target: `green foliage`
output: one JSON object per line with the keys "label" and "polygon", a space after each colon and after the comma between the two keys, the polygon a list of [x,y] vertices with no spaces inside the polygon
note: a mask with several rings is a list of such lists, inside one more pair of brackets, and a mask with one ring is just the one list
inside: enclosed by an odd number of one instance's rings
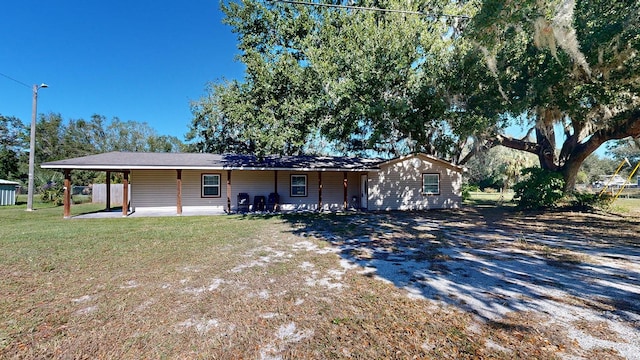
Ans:
{"label": "green foliage", "polygon": [[57,206],[62,205],[64,201],[64,187],[62,182],[54,182],[50,181],[40,187],[41,202],[46,203],[51,203]]}
{"label": "green foliage", "polygon": [[606,207],[610,204],[613,199],[611,195],[607,193],[600,195],[597,193],[585,192],[573,191],[570,196],[570,205],[576,207],[587,209],[592,209],[597,208],[601,209]]}
{"label": "green foliage", "polygon": [[634,167],[640,160],[640,137],[636,138],[627,138],[620,140],[616,141],[609,145],[607,153],[612,156],[618,163],[622,161],[626,158]]}
{"label": "green foliage", "polygon": [[14,180],[19,178],[23,175],[20,170],[19,162],[21,158],[20,152],[25,145],[25,134],[26,130],[22,123],[16,117],[5,117],[0,114],[0,179],[7,179]]}
{"label": "green foliage", "polygon": [[470,192],[476,192],[480,190],[481,189],[477,186],[478,185],[465,183],[462,187],[462,198],[463,200],[467,200],[470,199]]}
{"label": "green foliage", "polygon": [[[640,114],[638,110],[640,89],[640,59],[637,55],[640,45],[640,2],[634,0],[612,1],[526,0],[515,2],[483,0],[480,13],[472,19],[466,35],[475,39],[483,56],[482,62],[491,73],[494,80],[481,84],[488,97],[498,97],[488,109],[503,115],[511,115],[523,124],[535,130],[535,139],[514,140],[503,144],[540,155],[540,167],[562,173],[570,190],[573,186],[582,161],[606,141],[640,136]],[[556,136],[556,129],[562,127],[564,137]],[[480,102],[469,106],[488,108]],[[557,145],[556,138],[562,140]]]}
{"label": "green foliage", "polygon": [[[351,11],[248,0],[221,5],[227,22],[238,35],[241,61],[247,66],[244,81],[225,81],[210,85],[205,96],[192,104],[193,120],[187,139],[195,151],[236,152],[291,154],[303,152],[322,152],[311,147],[318,146],[342,153],[358,153],[373,152],[394,155],[416,151],[422,151],[456,161],[465,147],[468,137],[487,126],[485,117],[454,109],[449,84],[459,81],[452,76],[450,63],[455,56],[453,43],[467,41],[460,37],[458,23],[413,15],[385,14],[369,11]],[[361,4],[421,11],[428,7],[432,12],[467,13],[474,8],[471,3],[440,0],[410,3],[393,0],[383,5],[366,1]]]}
{"label": "green foliage", "polygon": [[600,157],[599,155],[594,153],[585,159],[581,166],[580,171],[584,173],[586,177],[586,183],[592,184],[597,181],[601,181],[603,176],[608,175],[612,175],[615,171],[618,165],[619,161],[612,159],[604,157]]}
{"label": "green foliage", "polygon": [[504,189],[509,189],[513,184],[519,180],[520,174],[522,168],[534,166],[538,160],[533,154],[528,154],[502,146],[496,146],[486,151],[480,152],[470,159],[465,165],[468,170],[465,175],[469,182],[478,185],[481,189],[492,188],[497,190]]}
{"label": "green foliage", "polygon": [[538,167],[532,167],[521,170],[525,179],[515,184],[514,189],[514,199],[518,201],[518,207],[528,209],[536,209],[547,208],[555,206],[559,200],[563,198],[564,194],[563,190],[564,186],[564,180],[562,174],[556,172],[552,172]]}
{"label": "green foliage", "polygon": [[[93,115],[90,120],[78,119],[70,119],[65,121],[59,113],[40,114],[36,124],[36,146],[35,157],[36,187],[41,186],[50,179],[46,179],[38,184],[38,177],[50,178],[50,173],[39,168],[40,163],[68,158],[79,157],[103,152],[116,151],[175,152],[184,150],[184,146],[180,140],[173,136],[158,135],[148,124],[131,121],[120,121],[117,117],[108,122],[105,117],[100,115]],[[18,118],[0,116],[0,178],[9,178],[26,182],[28,175],[28,156],[30,131]],[[83,170],[73,172],[73,182],[77,185],[88,185],[100,174],[96,172]]]}

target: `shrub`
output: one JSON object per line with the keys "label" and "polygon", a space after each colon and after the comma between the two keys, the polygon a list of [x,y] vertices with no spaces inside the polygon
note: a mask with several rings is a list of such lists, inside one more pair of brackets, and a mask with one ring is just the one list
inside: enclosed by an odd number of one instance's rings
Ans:
{"label": "shrub", "polygon": [[559,200],[563,198],[564,179],[560,173],[549,171],[536,167],[522,169],[521,174],[526,178],[514,185],[514,197],[518,202],[518,207],[529,209],[537,209],[555,206]]}
{"label": "shrub", "polygon": [[612,199],[611,195],[607,193],[603,193],[601,196],[596,193],[574,191],[571,195],[570,204],[573,206],[583,208],[604,208],[609,205]]}
{"label": "shrub", "polygon": [[494,175],[494,176],[489,177],[481,180],[478,184],[479,187],[481,191],[487,192],[487,189],[492,189],[496,190],[496,192],[503,188],[504,182],[499,176]]}
{"label": "shrub", "polygon": [[58,183],[52,182],[48,182],[41,187],[41,201],[44,203],[53,203],[59,206],[63,204],[64,200],[64,189],[62,185]]}
{"label": "shrub", "polygon": [[470,192],[475,192],[479,191],[479,189],[478,185],[472,184],[463,184],[462,189],[462,199],[464,200],[468,200],[470,197]]}

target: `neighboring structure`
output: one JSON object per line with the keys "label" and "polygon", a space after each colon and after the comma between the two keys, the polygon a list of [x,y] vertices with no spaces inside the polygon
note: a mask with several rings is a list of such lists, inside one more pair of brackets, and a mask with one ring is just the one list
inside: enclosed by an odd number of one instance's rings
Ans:
{"label": "neighboring structure", "polygon": [[623,177],[619,175],[600,175],[599,180],[594,183],[594,184],[597,188],[601,188],[605,186],[607,186],[610,188],[619,188],[626,184],[626,178]]}
{"label": "neighboring structure", "polygon": [[[71,170],[90,170],[105,171],[109,180],[111,172],[123,172],[123,196],[124,200],[123,215],[127,215],[129,210],[139,212],[148,209],[175,209],[176,214],[180,215],[191,210],[205,210],[214,213],[232,212],[266,205],[267,209],[275,207],[282,211],[311,210],[341,211],[351,208],[369,210],[409,210],[459,207],[461,202],[462,168],[426,154],[415,154],[390,160],[319,156],[270,156],[260,159],[250,155],[223,155],[196,153],[136,153],[113,152],[41,164],[43,168],[65,170],[65,188],[71,188]],[[70,195],[65,192],[65,217],[70,216]],[[127,189],[131,177],[131,198]]]}
{"label": "neighboring structure", "polygon": [[0,179],[0,206],[9,205],[15,205],[16,201],[17,188],[21,185],[19,183]]}

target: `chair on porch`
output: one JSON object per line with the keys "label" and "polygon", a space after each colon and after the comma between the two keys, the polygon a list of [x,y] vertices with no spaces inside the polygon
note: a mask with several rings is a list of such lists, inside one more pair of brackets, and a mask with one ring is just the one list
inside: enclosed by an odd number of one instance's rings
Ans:
{"label": "chair on porch", "polygon": [[253,209],[251,209],[255,212],[256,211],[265,211],[265,196],[254,196]]}
{"label": "chair on porch", "polygon": [[248,193],[239,193],[237,196],[237,212],[244,213],[249,211],[250,197]]}
{"label": "chair on porch", "polygon": [[267,199],[266,208],[267,211],[271,212],[275,212],[279,211],[279,195],[276,193],[270,193]]}

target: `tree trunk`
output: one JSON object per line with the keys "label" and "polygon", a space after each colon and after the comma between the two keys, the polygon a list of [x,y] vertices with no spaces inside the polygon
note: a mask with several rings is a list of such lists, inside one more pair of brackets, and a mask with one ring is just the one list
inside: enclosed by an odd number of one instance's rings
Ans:
{"label": "tree trunk", "polygon": [[[550,139],[536,126],[536,135],[537,143],[540,146],[537,153],[539,160],[541,168],[551,171],[558,171],[558,166],[555,162],[555,147]],[[554,136],[553,131],[550,131],[550,136]]]}
{"label": "tree trunk", "polygon": [[566,162],[564,166],[562,167],[561,172],[565,181],[564,189],[564,193],[568,193],[574,190],[578,173],[580,169],[582,162],[582,158],[579,162],[577,159],[573,158]]}

